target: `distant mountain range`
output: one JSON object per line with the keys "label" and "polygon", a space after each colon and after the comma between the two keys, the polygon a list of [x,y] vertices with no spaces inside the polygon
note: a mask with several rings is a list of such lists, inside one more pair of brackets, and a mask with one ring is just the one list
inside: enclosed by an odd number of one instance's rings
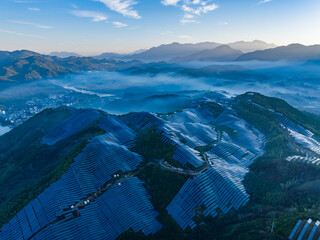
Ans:
{"label": "distant mountain range", "polygon": [[116,61],[100,60],[88,57],[73,57],[63,58],[40,54],[32,51],[22,50],[23,51],[5,52],[0,52],[0,80],[5,81],[20,82],[28,80],[43,79],[52,78],[71,73],[94,70],[108,70],[113,69],[117,64],[119,68],[121,64]]}
{"label": "distant mountain range", "polygon": [[[256,40],[252,42],[247,42],[241,41],[228,44],[225,45],[220,43],[210,42],[205,42],[194,44],[189,43],[185,44],[181,44],[176,42],[169,44],[164,44],[139,53],[129,55],[127,58],[131,59],[135,59],[145,61],[166,61],[178,58],[183,58],[197,53],[201,55],[203,51],[209,51],[221,46],[229,46],[229,47],[242,52],[245,53],[258,50],[263,50],[271,48],[278,47],[273,44],[264,43],[266,42]],[[209,58],[216,60],[216,59],[220,60],[221,56],[217,57],[211,55]],[[221,60],[224,58],[231,58],[223,56]]]}
{"label": "distant mountain range", "polygon": [[290,44],[292,45],[278,47],[276,48],[257,51],[247,53],[239,57],[237,60],[242,61],[258,60],[263,61],[276,61],[283,60],[298,61],[302,61],[320,59],[320,45],[305,46],[300,44]]}
{"label": "distant mountain range", "polygon": [[239,57],[244,53],[239,50],[236,50],[227,45],[222,45],[214,49],[204,50],[196,53],[185,57],[176,58],[171,61],[177,62],[175,61],[180,62],[180,61],[184,62],[189,61],[208,61],[206,62],[215,61],[231,61]]}
{"label": "distant mountain range", "polygon": [[[85,71],[102,70],[112,70],[123,71],[132,74],[150,74],[152,75],[162,73],[190,73],[190,69],[198,75],[200,70],[184,66],[180,63],[197,61],[200,62],[208,62],[209,66],[217,62],[233,62],[232,65],[237,61],[249,61],[253,60],[264,61],[277,61],[281,60],[296,61],[302,61],[314,64],[319,64],[320,56],[320,45],[306,46],[299,44],[294,44],[250,52],[246,52],[250,49],[273,47],[276,45],[264,43],[258,40],[253,42],[236,42],[231,44],[225,45],[210,42],[195,44],[184,44],[174,43],[152,48],[148,50],[132,54],[127,54],[105,53],[95,57],[90,57],[68,56],[74,54],[69,52],[51,53],[53,55],[60,55],[60,57],[56,56],[44,55],[34,52],[26,50],[16,51],[11,52],[5,51],[0,51],[0,81],[15,82],[22,82],[28,80],[45,79],[58,77],[67,74]],[[217,71],[210,68],[210,74],[215,75]],[[228,75],[231,71],[228,68]],[[205,73],[208,74],[207,68]]]}
{"label": "distant mountain range", "polygon": [[53,52],[48,55],[53,56],[54,56],[62,58],[73,57],[83,57],[80,54],[72,52]]}

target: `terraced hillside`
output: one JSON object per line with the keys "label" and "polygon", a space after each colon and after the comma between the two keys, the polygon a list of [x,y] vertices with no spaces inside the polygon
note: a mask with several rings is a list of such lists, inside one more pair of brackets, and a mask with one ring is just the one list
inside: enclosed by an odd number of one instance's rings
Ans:
{"label": "terraced hillside", "polygon": [[[285,112],[274,104],[283,103],[251,92],[236,98],[214,102],[208,97],[194,99],[188,107],[168,114],[132,113],[121,116],[113,116],[99,111],[62,108],[47,110],[0,138],[3,147],[0,162],[0,167],[6,174],[0,178],[0,189],[2,200],[0,239],[165,239],[200,239],[204,238],[219,239],[286,239],[297,221],[306,210],[300,210],[301,205],[312,211],[308,201],[299,198],[299,187],[317,180],[320,170],[314,165],[301,165],[284,160],[298,151],[313,152],[316,158],[317,133],[312,131],[318,127],[318,121],[296,122],[292,115],[298,113],[300,118],[306,116],[285,105]],[[292,198],[286,210],[281,201],[291,196],[293,190],[298,193],[297,198]],[[284,168],[277,178],[268,178],[278,173],[280,167]],[[309,178],[302,178],[307,171]],[[309,197],[315,199],[318,192]],[[18,149],[19,155],[11,154]],[[273,230],[268,229],[273,221]],[[316,213],[312,217],[317,220]],[[31,179],[26,178],[31,173]]]}

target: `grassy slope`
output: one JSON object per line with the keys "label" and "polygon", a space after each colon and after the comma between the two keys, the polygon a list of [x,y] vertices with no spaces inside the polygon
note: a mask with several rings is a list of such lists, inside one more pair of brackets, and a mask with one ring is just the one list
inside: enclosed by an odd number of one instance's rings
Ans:
{"label": "grassy slope", "polygon": [[59,179],[64,172],[68,169],[74,158],[85,146],[88,140],[94,136],[101,134],[104,131],[92,124],[77,134],[67,139],[63,140],[52,146],[43,145],[40,142],[45,133],[53,126],[70,116],[70,109],[60,108],[55,110],[47,109],[0,138],[0,169],[1,173],[0,180],[0,226],[10,220],[13,216],[51,184]]}

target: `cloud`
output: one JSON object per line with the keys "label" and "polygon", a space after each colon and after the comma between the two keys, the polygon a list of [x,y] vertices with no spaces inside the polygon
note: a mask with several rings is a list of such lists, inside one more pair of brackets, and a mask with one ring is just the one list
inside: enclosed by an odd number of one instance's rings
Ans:
{"label": "cloud", "polygon": [[166,6],[173,5],[173,6],[178,5],[176,4],[182,0],[162,0],[162,2],[161,3]]}
{"label": "cloud", "polygon": [[10,31],[6,30],[0,29],[0,32],[9,34],[19,36],[30,37],[35,38],[39,38],[46,39],[42,36],[36,35],[25,34],[23,33]]}
{"label": "cloud", "polygon": [[90,19],[94,22],[97,22],[107,20],[107,16],[106,16],[103,14],[98,12],[92,11],[88,11],[74,10],[76,11],[72,11],[72,14],[78,17],[88,18],[92,18]]}
{"label": "cloud", "polygon": [[182,24],[189,23],[193,23],[197,22],[197,21],[193,19],[197,16],[202,16],[200,15],[205,14],[215,10],[219,7],[218,5],[212,2],[212,0],[162,0],[161,3],[166,6],[176,6],[180,8],[184,13],[184,15],[180,21]]}
{"label": "cloud", "polygon": [[259,5],[271,2],[271,0],[265,0],[258,2],[258,6]]}
{"label": "cloud", "polygon": [[164,31],[166,32],[162,32],[161,35],[165,36],[166,35],[172,35],[172,32],[170,31]]}
{"label": "cloud", "polygon": [[218,25],[229,25],[229,23],[227,22],[219,22]]}
{"label": "cloud", "polygon": [[187,40],[191,40],[193,38],[191,36],[187,35],[179,35],[178,37],[181,39]]}
{"label": "cloud", "polygon": [[180,23],[184,24],[189,23],[200,23],[194,19],[190,19],[182,18],[181,20],[180,18]]}
{"label": "cloud", "polygon": [[78,5],[74,4],[70,4],[71,7],[75,9],[78,9],[80,7]]}
{"label": "cloud", "polygon": [[112,23],[115,27],[120,28],[126,27],[129,25],[116,21]]}
{"label": "cloud", "polygon": [[28,8],[29,11],[40,11],[40,9],[38,8]]}
{"label": "cloud", "polygon": [[141,17],[137,11],[133,9],[133,5],[134,5],[138,4],[133,0],[93,0],[100,2],[104,4],[111,10],[119,13],[123,15],[123,16],[130,17],[137,19],[140,19]]}
{"label": "cloud", "polygon": [[35,23],[22,21],[16,20],[11,20],[8,22],[19,24],[25,25],[29,25],[37,28],[45,29],[49,29],[53,28],[52,26],[44,25]]}

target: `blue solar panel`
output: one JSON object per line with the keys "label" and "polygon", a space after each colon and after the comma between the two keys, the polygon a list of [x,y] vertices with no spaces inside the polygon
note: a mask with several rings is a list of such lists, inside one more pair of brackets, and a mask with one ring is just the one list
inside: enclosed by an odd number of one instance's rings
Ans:
{"label": "blue solar panel", "polygon": [[302,222],[303,221],[299,220],[293,229],[289,237],[290,240],[292,240],[296,233],[302,223]]}
{"label": "blue solar panel", "polygon": [[206,215],[217,216],[216,210],[217,208],[221,209],[225,214],[232,208],[237,209],[246,204],[249,199],[248,195],[242,191],[229,179],[222,176],[214,169],[211,168],[193,179],[188,179],[182,188],[172,201],[167,208],[168,212],[181,228],[184,230],[188,227],[194,228],[197,225],[194,221],[195,214],[194,210],[203,205],[206,207],[202,214]]}
{"label": "blue solar panel", "polygon": [[312,221],[310,218],[305,224],[297,239],[298,240],[302,240],[304,236]]}
{"label": "blue solar panel", "polygon": [[319,224],[318,220],[315,225],[313,227],[311,231],[307,240],[312,240],[318,228]]}
{"label": "blue solar panel", "polygon": [[110,141],[115,142],[128,147],[132,147],[135,145],[136,133],[118,118],[114,117],[103,117],[98,125],[106,131],[105,138],[109,140]]}
{"label": "blue solar panel", "polygon": [[135,170],[143,160],[143,157],[141,155],[134,153],[130,151],[125,147],[109,141],[108,136],[104,135],[103,136],[99,136],[92,139],[82,152],[75,158],[75,162],[72,166],[72,169],[74,169],[74,173],[82,188],[85,193],[90,193],[94,192],[112,178],[112,175],[120,171],[124,172],[131,171]]}
{"label": "blue solar panel", "polygon": [[42,142],[43,144],[52,145],[53,145],[58,142],[75,134],[83,129],[89,125],[94,121],[100,116],[100,112],[93,110],[74,110],[74,113],[67,119],[51,128],[49,132],[43,137]]}

